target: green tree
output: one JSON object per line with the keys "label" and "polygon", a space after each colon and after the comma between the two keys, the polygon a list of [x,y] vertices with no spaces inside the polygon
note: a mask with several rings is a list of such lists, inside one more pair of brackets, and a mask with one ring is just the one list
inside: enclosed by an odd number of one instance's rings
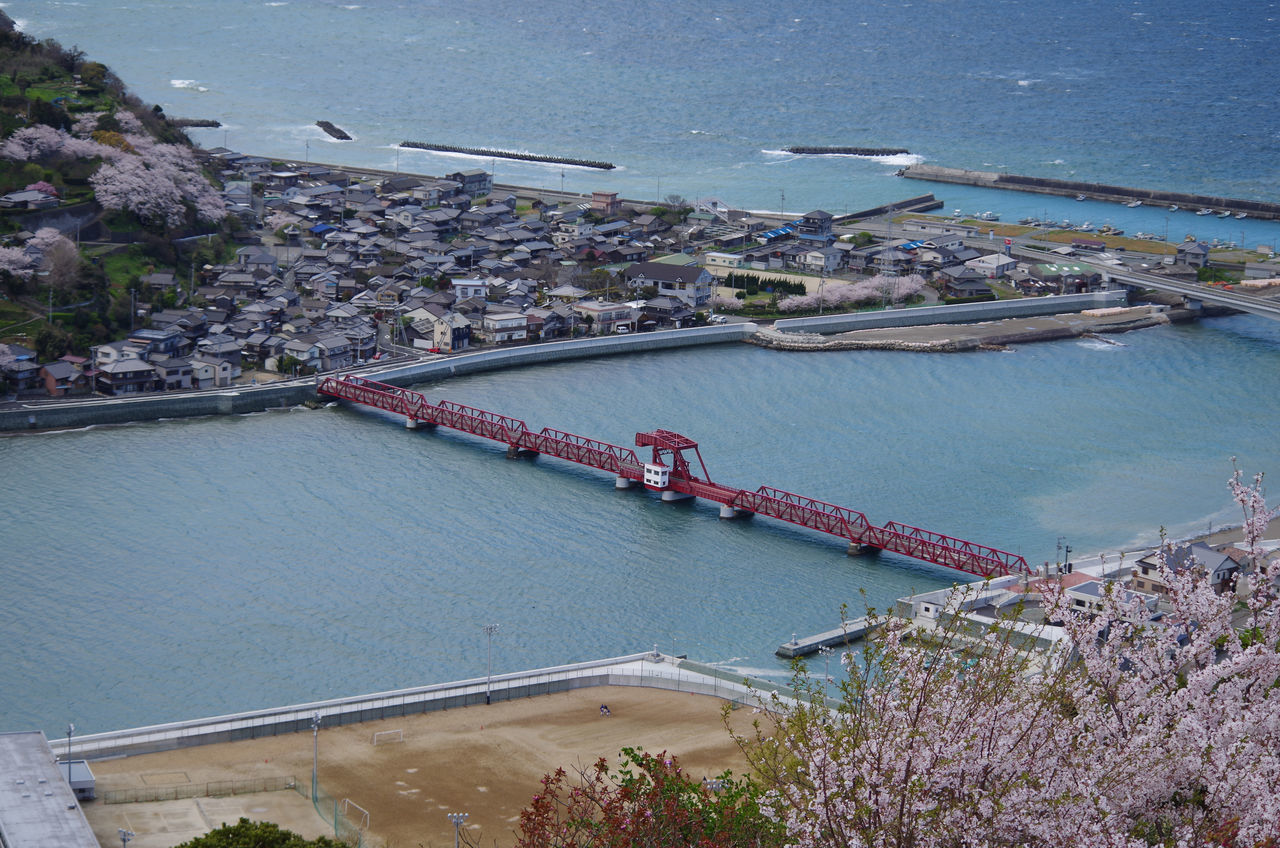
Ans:
{"label": "green tree", "polygon": [[92,89],[101,90],[105,83],[108,70],[106,66],[101,63],[92,61],[82,63],[79,70],[81,81],[84,85]]}
{"label": "green tree", "polygon": [[38,362],[48,362],[57,359],[67,353],[70,341],[69,335],[58,328],[46,325],[37,332],[34,341]]}
{"label": "green tree", "polygon": [[344,844],[327,837],[319,837],[314,840],[306,840],[298,834],[268,822],[254,822],[242,817],[235,825],[224,825],[198,838],[181,844],[178,848],[347,848]]}
{"label": "green tree", "polygon": [[760,811],[756,786],[725,773],[714,781],[696,781],[679,766],[675,758],[664,754],[657,756],[627,748],[622,751],[623,764],[613,771],[602,757],[591,768],[580,768],[572,777],[562,769],[543,778],[542,789],[520,816],[516,848],[647,848],[651,846],[696,846],[703,848],[767,848],[783,845],[784,830]]}

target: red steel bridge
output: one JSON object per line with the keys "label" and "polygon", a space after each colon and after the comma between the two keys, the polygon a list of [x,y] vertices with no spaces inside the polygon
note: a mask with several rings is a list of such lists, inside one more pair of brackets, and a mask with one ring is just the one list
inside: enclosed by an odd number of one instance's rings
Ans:
{"label": "red steel bridge", "polygon": [[721,516],[763,515],[838,537],[848,542],[851,550],[869,548],[885,550],[982,577],[1032,572],[1022,556],[897,522],[873,526],[861,512],[767,486],[750,491],[712,482],[695,441],[666,429],[636,434],[636,446],[652,448],[651,462],[644,462],[632,449],[549,428],[534,432],[522,420],[447,401],[432,404],[420,393],[357,376],[327,376],[317,385],[319,394],[403,415],[408,427],[442,426],[506,444],[509,456],[548,455],[612,473],[620,488],[639,482],[668,500],[696,497],[721,504]]}

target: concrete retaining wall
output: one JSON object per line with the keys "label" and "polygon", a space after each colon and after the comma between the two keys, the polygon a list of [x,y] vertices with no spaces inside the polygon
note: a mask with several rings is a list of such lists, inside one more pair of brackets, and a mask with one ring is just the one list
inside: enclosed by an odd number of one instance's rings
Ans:
{"label": "concrete retaining wall", "polygon": [[1078,294],[891,310],[872,312],[778,320],[774,327],[781,332],[829,334],[864,329],[952,323],[965,323],[1076,312],[1088,309],[1126,305],[1127,293],[1121,290],[1094,293]]}
{"label": "concrete retaining wall", "polygon": [[[0,410],[0,430],[60,429],[151,420],[223,414],[244,414],[299,404],[317,398],[313,380],[180,394],[157,393],[130,397],[86,399],[82,401],[25,403],[13,409]],[[742,323],[629,335],[563,341],[465,354],[385,369],[362,369],[357,373],[398,386],[498,369],[608,355],[641,353],[649,351],[741,341],[756,333],[756,324]]]}
{"label": "concrete retaining wall", "polygon": [[620,354],[634,354],[652,351],[742,341],[751,337],[759,329],[755,323],[737,323],[705,327],[553,342],[466,354],[364,373],[369,378],[403,387],[415,383],[514,367]]}
{"label": "concrete retaining wall", "polygon": [[511,700],[599,686],[641,686],[710,695],[738,703],[756,703],[757,695],[780,691],[780,687],[763,683],[753,691],[746,686],[742,677],[653,652],[530,671],[494,675],[489,683],[483,678],[221,716],[76,737],[73,756],[90,760],[126,756],[211,744],[311,731],[312,716],[320,715],[322,728],[484,704],[487,690],[493,701]]}
{"label": "concrete retaining wall", "polygon": [[220,414],[242,414],[295,405],[316,397],[314,382],[307,381],[176,394],[161,394],[62,402],[26,403],[15,409],[0,410],[0,430],[45,429],[61,429],[107,424]]}

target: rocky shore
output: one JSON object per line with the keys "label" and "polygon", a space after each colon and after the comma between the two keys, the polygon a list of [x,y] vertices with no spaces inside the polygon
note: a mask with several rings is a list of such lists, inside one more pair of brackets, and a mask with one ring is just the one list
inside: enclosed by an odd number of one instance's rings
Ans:
{"label": "rocky shore", "polygon": [[771,328],[762,329],[746,341],[763,347],[784,351],[894,350],[924,352],[961,352],[987,350],[1006,350],[1013,345],[1117,333],[1190,319],[1193,315],[1187,310],[1141,306],[1088,310],[1077,313],[1025,318],[1016,318],[970,324],[940,324],[860,330],[827,336],[808,333],[784,333]]}

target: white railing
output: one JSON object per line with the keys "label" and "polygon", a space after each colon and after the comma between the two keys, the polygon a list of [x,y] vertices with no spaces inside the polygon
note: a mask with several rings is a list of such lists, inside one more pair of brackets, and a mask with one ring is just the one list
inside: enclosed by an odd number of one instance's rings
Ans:
{"label": "white railing", "polygon": [[777,690],[776,685],[763,682],[751,685],[724,673],[704,673],[696,668],[683,668],[678,660],[658,653],[646,653],[535,670],[494,675],[487,684],[485,678],[479,678],[163,724],[82,736],[76,739],[76,757],[98,759],[311,730],[313,717],[319,715],[322,728],[485,703],[487,693],[496,701],[602,685],[634,685],[711,695],[742,703],[756,703],[760,695]]}

